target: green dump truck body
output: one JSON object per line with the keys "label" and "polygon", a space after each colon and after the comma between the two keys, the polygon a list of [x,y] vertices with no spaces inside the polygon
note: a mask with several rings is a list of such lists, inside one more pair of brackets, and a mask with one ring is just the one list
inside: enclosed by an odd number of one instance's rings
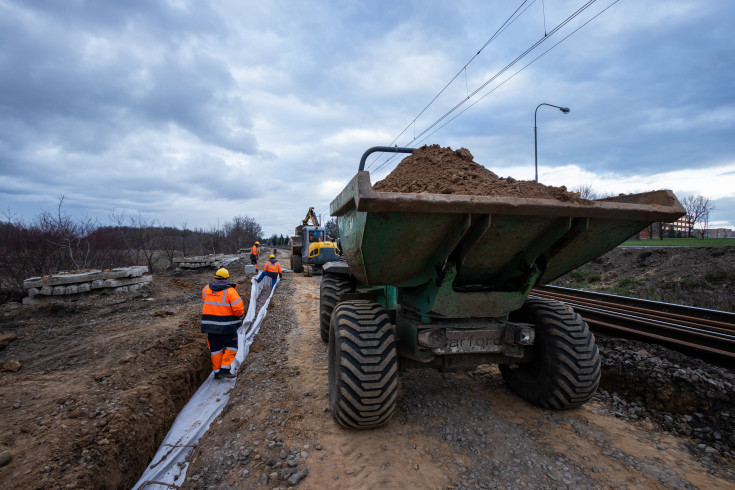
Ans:
{"label": "green dump truck body", "polygon": [[[331,214],[338,218],[343,255],[356,279],[369,286],[387,286],[414,289],[436,281],[446,283],[451,274],[451,283],[444,286],[455,293],[479,293],[469,312],[464,305],[459,308],[468,316],[498,316],[516,308],[533,286],[549,282],[607,252],[652,223],[673,221],[685,213],[684,209],[671,191],[665,190],[585,202],[565,202],[549,199],[415,193],[376,192],[372,187],[368,172],[360,171],[331,204]],[[447,313],[448,305],[444,305],[433,313],[453,316],[460,312]],[[494,302],[492,297],[514,297],[515,301]],[[428,314],[434,310],[421,304],[418,309]]]}

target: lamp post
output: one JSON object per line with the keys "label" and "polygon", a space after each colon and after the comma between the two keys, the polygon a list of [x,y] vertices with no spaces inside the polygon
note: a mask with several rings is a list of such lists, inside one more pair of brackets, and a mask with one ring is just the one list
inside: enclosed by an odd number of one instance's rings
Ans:
{"label": "lamp post", "polygon": [[538,171],[537,148],[537,123],[536,125],[537,112],[540,107],[545,105],[548,106],[553,107],[558,109],[565,114],[569,113],[570,109],[566,107],[562,107],[546,103],[542,103],[537,106],[535,111],[534,120],[534,134],[535,156],[535,181],[538,182]]}

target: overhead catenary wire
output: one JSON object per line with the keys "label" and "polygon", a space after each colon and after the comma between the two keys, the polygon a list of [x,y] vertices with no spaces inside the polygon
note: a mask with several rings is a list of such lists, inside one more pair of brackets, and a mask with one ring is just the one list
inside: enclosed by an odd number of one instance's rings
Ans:
{"label": "overhead catenary wire", "polygon": [[[495,32],[458,72],[452,78],[430,101],[398,135],[394,139],[388,146],[393,146],[396,142],[410,127],[414,126],[414,140],[415,138],[415,124],[418,119],[442,94],[464,71],[466,78],[466,69],[482,52],[487,46],[503,32],[535,3],[536,0],[531,1],[525,9],[521,10],[528,0],[524,0]],[[379,157],[378,157],[370,164],[366,167],[369,169]]]}
{"label": "overhead catenary wire", "polygon": [[458,117],[479,102],[492,93],[525,69],[532,64],[584,27],[610,8],[619,2],[621,0],[614,0],[613,2],[574,30],[531,61],[518,70],[509,77],[490,90],[456,115],[417,142],[419,145],[424,141]]}
{"label": "overhead catenary wire", "polygon": [[[528,0],[524,0],[518,8],[513,13],[490,38],[451,79],[414,118],[398,136],[392,141],[390,146],[394,144],[397,140],[420,117],[436,100],[466,69],[481,53],[504,29],[504,28],[515,20],[514,18],[518,12]],[[532,5],[535,1],[531,3]]]}
{"label": "overhead catenary wire", "polygon": [[[549,32],[545,31],[544,36],[535,42],[519,56],[500,70],[476,89],[418,134],[408,143],[401,146],[413,146],[417,141],[421,142],[448,124],[471,107],[501,86],[550,51],[559,44],[567,39],[618,2],[620,0],[616,0],[584,23],[529,63],[502,82],[449,120],[441,124],[446,118],[455,112],[468,101],[475,96],[491,83],[496,80],[516,64],[592,5],[597,0],[589,0]],[[395,159],[397,155],[392,155],[372,170],[376,173]],[[392,143],[396,142],[400,135]]]}
{"label": "overhead catenary wire", "polygon": [[[521,54],[491,77],[482,84],[469,95],[464,98],[448,111],[432,123],[422,131],[410,142],[405,146],[411,146],[415,141],[423,136],[450,115],[462,106],[469,100],[504,73],[561,29],[579,15],[597,0],[588,0],[585,4],[555,27],[548,33],[535,42]],[[391,160],[388,160],[373,170],[377,172]]]}

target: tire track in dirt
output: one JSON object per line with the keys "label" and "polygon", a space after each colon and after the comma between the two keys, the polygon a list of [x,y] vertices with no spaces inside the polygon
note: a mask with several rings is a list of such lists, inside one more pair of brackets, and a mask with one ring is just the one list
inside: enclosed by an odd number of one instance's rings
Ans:
{"label": "tire track in dirt", "polygon": [[[327,346],[319,337],[319,286],[320,276],[313,277],[293,276],[294,289],[299,290],[299,301],[292,303],[299,324],[289,335],[289,365],[301,369],[301,376],[291,384],[294,390],[305,390],[312,393],[305,408],[312,413],[295,425],[296,429],[306,435],[318,439],[322,449],[310,463],[310,474],[323,476],[318,483],[325,488],[393,488],[406,487],[441,488],[448,485],[448,480],[444,478],[444,472],[431,464],[431,447],[443,443],[407,434],[399,424],[390,423],[385,427],[368,431],[350,431],[342,428],[335,423],[328,408]],[[309,485],[316,484],[310,477]]]}

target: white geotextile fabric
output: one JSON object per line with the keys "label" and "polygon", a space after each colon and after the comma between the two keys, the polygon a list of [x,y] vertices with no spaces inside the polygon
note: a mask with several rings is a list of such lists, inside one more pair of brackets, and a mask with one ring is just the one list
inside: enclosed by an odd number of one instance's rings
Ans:
{"label": "white geotextile fabric", "polygon": [[[229,396],[236,379],[214,379],[212,372],[178,415],[150,464],[133,488],[150,490],[161,489],[170,489],[172,484],[179,486],[183,484],[189,462],[185,459],[229,400]],[[244,360],[266,314],[269,303],[279,281],[274,284],[263,306],[256,312],[258,298],[265,284],[265,280],[258,283],[252,280],[249,307],[241,326],[238,330],[238,352],[230,368],[235,373]]]}

